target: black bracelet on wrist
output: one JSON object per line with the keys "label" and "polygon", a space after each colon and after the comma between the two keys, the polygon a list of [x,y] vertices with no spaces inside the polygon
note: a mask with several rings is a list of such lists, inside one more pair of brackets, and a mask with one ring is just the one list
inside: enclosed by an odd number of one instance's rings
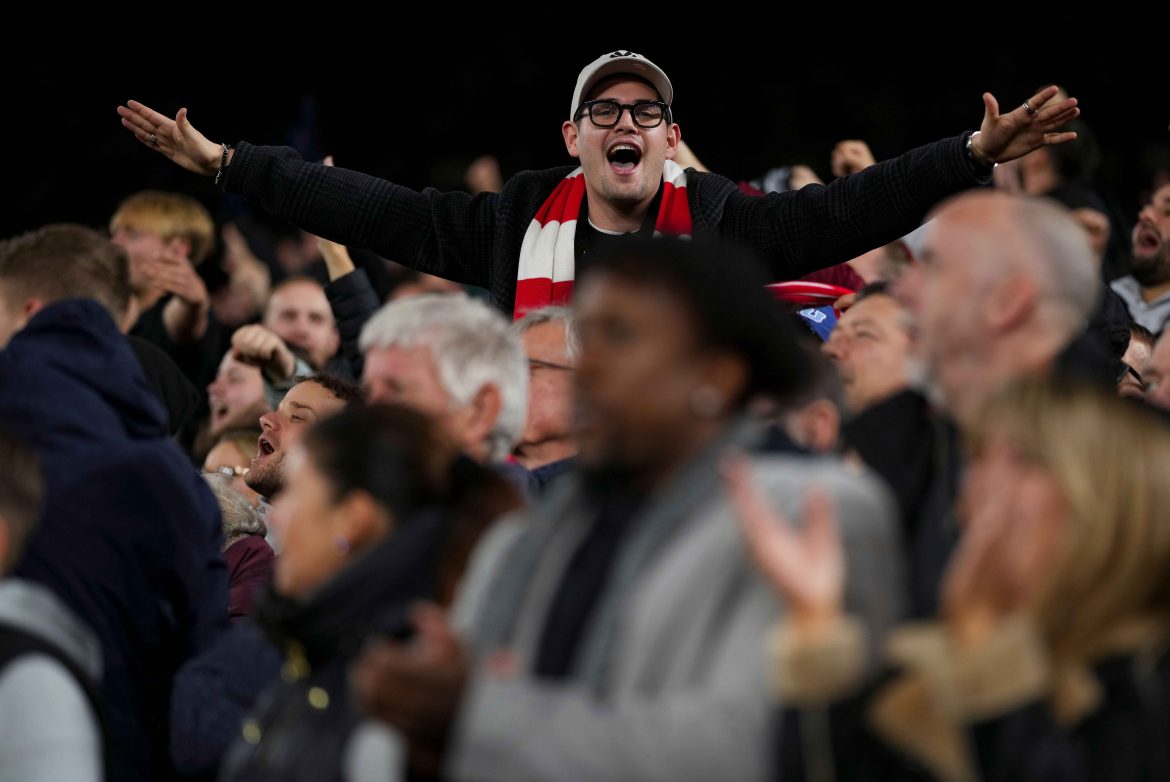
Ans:
{"label": "black bracelet on wrist", "polygon": [[984,185],[991,183],[993,169],[999,164],[994,161],[988,162],[977,155],[973,147],[973,139],[980,134],[980,131],[975,131],[968,136],[965,143],[965,149],[968,161],[977,183]]}
{"label": "black bracelet on wrist", "polygon": [[228,166],[228,152],[234,148],[223,142],[222,147],[221,160],[219,169],[215,177],[214,184],[219,185],[226,169]]}

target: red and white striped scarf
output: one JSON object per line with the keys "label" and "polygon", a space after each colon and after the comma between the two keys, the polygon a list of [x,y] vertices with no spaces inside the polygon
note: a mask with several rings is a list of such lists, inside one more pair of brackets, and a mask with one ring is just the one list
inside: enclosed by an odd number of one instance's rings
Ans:
{"label": "red and white striped scarf", "polygon": [[[578,167],[557,185],[538,211],[527,230],[520,251],[514,313],[515,320],[540,307],[568,302],[572,297],[575,267],[575,235],[579,213],[585,193],[585,181],[582,168]],[[684,170],[672,160],[665,160],[662,196],[655,224],[655,235],[668,235],[690,237],[692,228],[691,216],[686,191],[686,175]]]}

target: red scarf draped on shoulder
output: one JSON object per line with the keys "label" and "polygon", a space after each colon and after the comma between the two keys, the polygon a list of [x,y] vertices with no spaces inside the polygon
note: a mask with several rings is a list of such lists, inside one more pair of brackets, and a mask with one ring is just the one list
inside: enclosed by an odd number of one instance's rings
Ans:
{"label": "red scarf draped on shoulder", "polygon": [[[585,196],[585,181],[582,168],[578,167],[557,185],[538,211],[527,230],[521,247],[513,318],[518,319],[533,310],[549,305],[564,304],[571,300],[574,283],[575,259],[575,233],[582,202]],[[692,223],[686,191],[686,175],[684,170],[672,160],[665,160],[663,190],[655,226],[655,235],[691,237]]]}

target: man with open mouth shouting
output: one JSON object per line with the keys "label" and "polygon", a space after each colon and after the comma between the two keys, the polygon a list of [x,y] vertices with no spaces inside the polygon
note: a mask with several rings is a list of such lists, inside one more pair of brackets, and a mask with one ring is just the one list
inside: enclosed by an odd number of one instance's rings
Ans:
{"label": "man with open mouth shouting", "polygon": [[[258,451],[245,478],[245,483],[265,500],[260,511],[267,522],[269,502],[284,488],[286,455],[300,440],[307,429],[317,421],[340,412],[350,405],[362,403],[361,389],[348,380],[332,375],[318,373],[299,380],[288,392],[275,410],[260,417],[261,436],[258,440]],[[273,542],[278,543],[280,530],[270,530],[276,538]]]}
{"label": "man with open mouth shouting", "polygon": [[913,230],[928,210],[945,197],[990,179],[992,167],[1043,146],[1072,140],[1076,134],[1059,132],[1059,127],[1079,114],[1076,99],[1054,100],[1058,88],[1048,87],[1002,115],[992,94],[984,93],[985,114],[979,131],[932,143],[824,186],[759,197],[746,196],[727,178],[680,167],[672,161],[682,136],[671,112],[674,90],[664,71],[640,54],[619,50],[602,56],[581,70],[562,131],[567,150],[581,165],[517,174],[498,193],[416,192],[358,172],[306,162],[292,148],[213,143],[192,127],[184,107],[172,119],[134,100],[117,108],[123,123],[140,140],[193,172],[215,177],[218,184],[310,232],[343,244],[368,249],[426,273],[490,289],[497,307],[516,317],[541,306],[566,302],[571,296],[577,266],[617,235],[633,232],[715,237],[751,248],[764,258],[776,279],[791,279],[852,258]]}
{"label": "man with open mouth shouting", "polygon": [[1134,321],[1156,334],[1161,331],[1170,315],[1170,185],[1163,185],[1155,191],[1138,215],[1138,222],[1133,231],[1131,274],[1110,283],[1125,302]]}

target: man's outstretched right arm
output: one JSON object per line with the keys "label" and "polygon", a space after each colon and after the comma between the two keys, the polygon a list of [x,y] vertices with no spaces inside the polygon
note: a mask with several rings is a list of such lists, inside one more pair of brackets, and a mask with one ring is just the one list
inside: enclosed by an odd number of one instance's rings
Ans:
{"label": "man's outstretched right arm", "polygon": [[117,108],[123,124],[144,144],[164,154],[189,171],[216,178],[227,191],[240,194],[266,210],[311,233],[348,246],[368,249],[423,272],[464,283],[489,287],[496,194],[441,193],[429,188],[420,193],[359,172],[304,161],[293,148],[256,146],[242,142],[234,150],[209,140],[193,127],[182,108],[173,120],[133,100]]}

